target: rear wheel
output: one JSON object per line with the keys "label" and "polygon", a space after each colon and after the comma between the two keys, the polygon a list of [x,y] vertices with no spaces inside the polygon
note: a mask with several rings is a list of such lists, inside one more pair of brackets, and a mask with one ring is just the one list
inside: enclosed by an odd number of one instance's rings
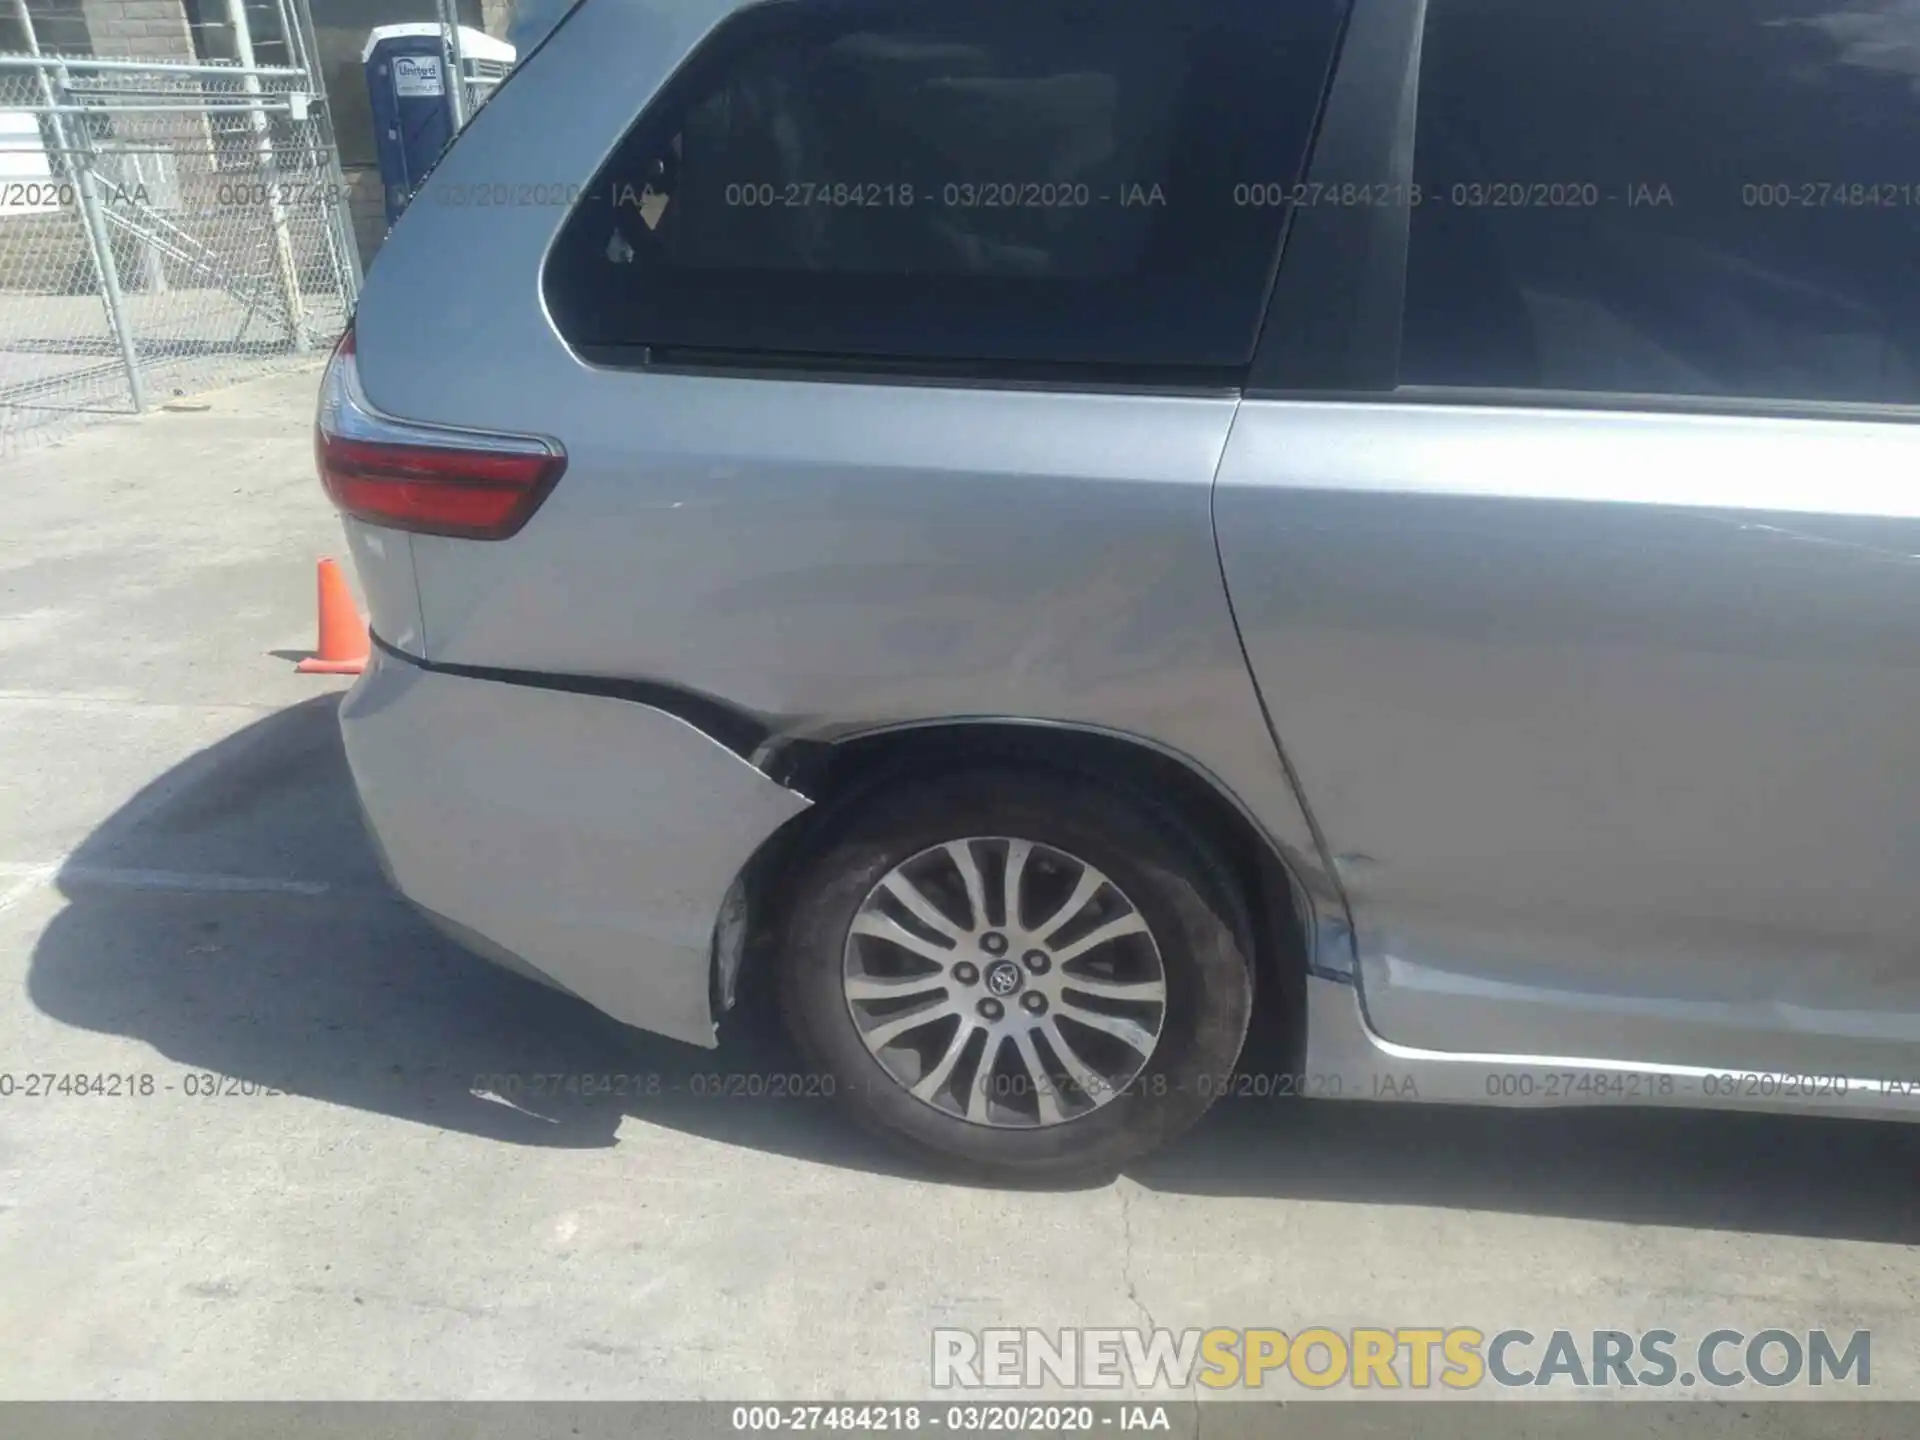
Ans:
{"label": "rear wheel", "polygon": [[1252,1004],[1244,925],[1223,871],[1180,827],[1118,793],[1041,772],[996,771],[957,775],[892,788],[843,823],[795,876],[783,975],[783,1007],[796,1040],[862,1121],[923,1156],[1006,1177],[1069,1178],[1106,1172],[1180,1133],[1202,1114],[1237,1061]]}

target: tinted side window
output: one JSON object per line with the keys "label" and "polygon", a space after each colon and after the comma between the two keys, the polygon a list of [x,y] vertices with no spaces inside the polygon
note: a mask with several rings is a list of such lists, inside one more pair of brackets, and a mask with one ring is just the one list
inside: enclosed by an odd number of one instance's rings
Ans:
{"label": "tinted side window", "polygon": [[1300,171],[1346,0],[877,0],[809,0],[746,10],[723,26],[641,118],[565,226],[546,272],[547,300],[563,332],[574,344],[960,362],[1228,367],[1249,359],[1276,256],[1283,210],[1268,203]]}
{"label": "tinted side window", "polygon": [[1400,378],[1406,383],[1847,401],[1920,402],[1920,57],[1920,14],[1900,0],[1431,0],[1420,81],[1415,179],[1422,190],[1412,223]]}

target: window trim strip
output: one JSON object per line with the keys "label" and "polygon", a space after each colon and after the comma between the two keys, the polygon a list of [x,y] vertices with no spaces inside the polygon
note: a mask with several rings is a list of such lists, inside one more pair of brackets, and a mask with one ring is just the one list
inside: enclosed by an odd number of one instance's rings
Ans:
{"label": "window trim strip", "polygon": [[[1339,391],[1390,392],[1396,383],[1411,208],[1402,206],[1304,206],[1291,216],[1282,260],[1248,377],[1246,393]],[[1412,180],[1421,40],[1427,0],[1354,0],[1304,181],[1310,186],[1381,185],[1403,196]]]}
{"label": "window trim strip", "polygon": [[885,384],[932,387],[1116,393],[1183,394],[1230,398],[1240,393],[1245,367],[1147,367],[1088,364],[1028,364],[998,361],[892,360],[872,356],[630,346],[582,345],[574,350],[581,360],[599,369],[657,374],[855,384]]}

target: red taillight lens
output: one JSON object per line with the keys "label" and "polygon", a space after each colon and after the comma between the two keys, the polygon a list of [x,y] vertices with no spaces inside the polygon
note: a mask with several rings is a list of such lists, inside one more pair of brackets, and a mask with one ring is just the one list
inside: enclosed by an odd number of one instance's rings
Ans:
{"label": "red taillight lens", "polygon": [[367,522],[422,532],[478,539],[504,539],[520,531],[564,469],[564,457],[552,454],[504,453],[373,441],[329,435],[323,430],[318,438],[321,480],[336,505],[345,513]]}
{"label": "red taillight lens", "polygon": [[382,415],[368,403],[359,385],[353,329],[349,328],[335,351],[322,384],[315,439],[317,468],[328,495],[345,514],[369,523],[425,533],[484,540],[506,539],[521,530],[565,469],[566,457],[557,447],[531,437],[427,428]]}

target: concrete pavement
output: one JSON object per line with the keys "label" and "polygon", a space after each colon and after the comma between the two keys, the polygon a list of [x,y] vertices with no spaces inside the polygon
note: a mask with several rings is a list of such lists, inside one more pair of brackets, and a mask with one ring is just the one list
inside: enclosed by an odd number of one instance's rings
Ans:
{"label": "concrete pavement", "polygon": [[[927,1394],[933,1326],[1439,1326],[1873,1330],[1874,1395],[1920,1398],[1920,1128],[1728,1115],[1464,1112],[1250,1100],[1222,1104],[1193,1137],[1105,1188],[1059,1193],[1003,1192],[928,1181],[847,1128],[824,1101],[724,1094],[714,1077],[782,1073],[795,1063],[763,1019],[749,1015],[715,1054],[626,1031],[571,1000],[486,966],[432,933],[384,888],[354,812],[332,712],[342,682],[295,676],[289,657],[312,643],[312,561],[342,544],[311,472],[312,369],[211,394],[212,409],[106,425],[0,469],[0,1089],[0,1335],[0,1398],[902,1398]],[[530,1095],[535,1075],[628,1076],[626,1096]],[[121,1077],[108,1094],[28,1094],[27,1076]]]}

